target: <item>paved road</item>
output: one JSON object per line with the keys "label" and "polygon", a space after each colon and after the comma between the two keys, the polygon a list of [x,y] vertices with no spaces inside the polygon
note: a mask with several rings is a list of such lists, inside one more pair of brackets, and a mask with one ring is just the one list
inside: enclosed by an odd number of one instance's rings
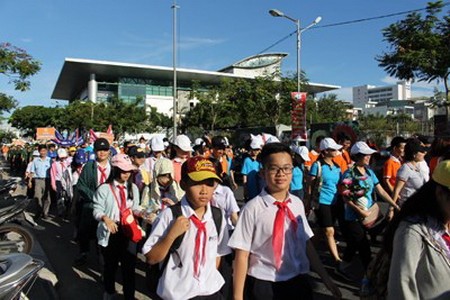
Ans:
{"label": "paved road", "polygon": [[[69,222],[61,219],[50,214],[51,218],[47,220],[42,220],[38,222],[44,229],[32,229],[36,238],[37,244],[33,250],[32,255],[45,261],[47,266],[41,272],[29,295],[30,299],[87,299],[101,299],[103,292],[101,281],[101,273],[95,246],[93,243],[87,265],[80,267],[74,267],[73,261],[78,252],[78,248],[73,239],[73,225]],[[344,299],[358,299],[358,284],[353,281],[346,280],[335,273],[331,258],[327,251],[325,242],[316,235],[314,239],[315,244],[327,270],[341,289]],[[139,256],[136,272],[136,299],[149,299],[145,286],[145,265],[142,255]],[[331,295],[313,272],[312,279],[316,299],[332,299]],[[352,263],[352,273],[357,277],[361,277],[362,271],[361,264],[357,260]],[[339,236],[337,237],[339,250],[342,251],[345,244]],[[122,292],[120,273],[116,286],[118,292]],[[242,191],[240,188],[236,193],[237,199],[242,199]],[[34,208],[30,207],[31,213]]]}

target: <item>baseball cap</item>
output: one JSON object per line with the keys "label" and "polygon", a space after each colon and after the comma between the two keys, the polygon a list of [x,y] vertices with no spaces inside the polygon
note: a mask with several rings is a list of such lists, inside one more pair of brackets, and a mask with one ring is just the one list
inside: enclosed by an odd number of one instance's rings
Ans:
{"label": "baseball cap", "polygon": [[212,143],[211,143],[213,148],[225,149],[227,144],[227,142],[223,136],[214,136],[212,139]]}
{"label": "baseball cap", "polygon": [[146,154],[143,148],[137,147],[138,146],[134,146],[130,148],[128,153],[130,157],[143,158],[147,155]]}
{"label": "baseball cap", "polygon": [[277,137],[273,136],[271,136],[266,140],[266,144],[275,143],[279,143],[280,141]]}
{"label": "baseball cap", "polygon": [[135,170],[137,169],[135,165],[133,165],[131,160],[128,155],[124,154],[118,154],[114,156],[113,156],[111,160],[111,165],[120,169],[123,171],[130,171]]}
{"label": "baseball cap", "polygon": [[264,142],[261,136],[252,136],[250,146],[250,148],[255,150],[258,149],[262,149],[263,145],[264,147]]}
{"label": "baseball cap", "polygon": [[441,162],[440,162],[433,172],[432,177],[433,180],[439,184],[440,184],[450,189],[450,160],[445,160]]}
{"label": "baseball cap", "polygon": [[109,150],[110,146],[109,142],[104,138],[99,138],[95,140],[94,145],[94,150],[96,151],[105,150]]}
{"label": "baseball cap", "polygon": [[40,156],[40,155],[38,150],[34,150],[32,154],[33,157]]}
{"label": "baseball cap", "polygon": [[78,149],[74,146],[71,146],[69,149],[69,152],[74,152]]}
{"label": "baseball cap", "polygon": [[358,153],[366,155],[370,155],[376,152],[378,152],[377,151],[369,147],[366,143],[362,141],[358,141],[352,146],[350,152],[353,156],[353,154],[358,154]]}
{"label": "baseball cap", "polygon": [[196,140],[195,138],[194,145],[198,146],[202,146],[205,145],[205,141],[201,138],[197,138]]}
{"label": "baseball cap", "polygon": [[301,156],[304,161],[310,161],[309,155],[309,151],[307,147],[305,146],[292,145],[291,148],[292,151],[297,154]]}
{"label": "baseball cap", "polygon": [[319,147],[321,151],[328,149],[340,150],[343,146],[336,143],[334,139],[329,137],[322,139]]}
{"label": "baseball cap", "polygon": [[150,146],[153,152],[159,152],[164,151],[165,147],[164,142],[162,137],[158,136],[155,136],[151,139]]}
{"label": "baseball cap", "polygon": [[181,150],[189,152],[193,150],[191,146],[191,142],[188,136],[184,135],[179,135],[175,138],[174,145],[179,147]]}
{"label": "baseball cap", "polygon": [[215,167],[212,161],[201,156],[197,156],[188,159],[185,163],[187,165],[186,172],[190,179],[196,182],[199,182],[208,179],[214,179],[220,182],[222,181],[218,175],[217,175]]}
{"label": "baseball cap", "polygon": [[87,160],[86,153],[84,149],[78,149],[75,154],[74,158],[75,163],[79,164],[83,164],[87,162]]}
{"label": "baseball cap", "polygon": [[67,151],[65,151],[67,150],[62,148],[57,150],[57,154],[59,158],[66,158],[68,155]]}

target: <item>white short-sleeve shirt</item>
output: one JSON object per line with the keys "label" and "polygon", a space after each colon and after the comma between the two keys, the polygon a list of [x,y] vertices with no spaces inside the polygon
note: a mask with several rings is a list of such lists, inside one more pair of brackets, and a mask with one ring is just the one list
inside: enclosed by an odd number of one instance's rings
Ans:
{"label": "white short-sleeve shirt", "polygon": [[[219,272],[216,267],[216,258],[231,253],[231,249],[227,246],[228,238],[228,233],[224,216],[222,214],[222,224],[219,237],[218,235],[211,211],[210,205],[208,204],[206,213],[204,214],[202,222],[206,222],[207,239],[205,252],[206,256],[205,264],[200,267],[200,273],[198,278],[194,277],[194,261],[195,241],[197,230],[194,224],[192,223],[185,235],[181,244],[177,251],[170,256],[166,267],[159,281],[157,289],[157,294],[164,299],[189,299],[198,296],[213,294],[220,290],[225,281]],[[166,208],[160,214],[153,224],[152,231],[144,245],[142,251],[146,255],[152,248],[161,238],[167,234],[169,226],[173,220],[172,210]],[[188,218],[195,213],[188,203],[184,196],[181,201],[182,214]]]}
{"label": "white short-sleeve shirt", "polygon": [[405,201],[424,185],[426,181],[423,174],[418,166],[419,165],[415,166],[410,163],[406,163],[402,165],[397,174],[397,180],[401,180],[405,182],[404,186],[401,191],[399,197],[398,203],[401,207]]}
{"label": "white short-sleeve shirt", "polygon": [[307,274],[310,270],[309,260],[306,253],[306,242],[314,235],[307,221],[302,201],[292,194],[288,194],[291,201],[288,206],[298,221],[297,232],[293,232],[289,218],[285,218],[285,238],[284,247],[282,255],[282,263],[280,269],[276,270],[272,241],[273,227],[275,218],[278,208],[274,203],[276,200],[264,190],[259,195],[247,203],[242,210],[237,224],[228,244],[231,248],[244,250],[250,252],[248,269],[247,274],[258,279],[275,282],[288,280],[300,274]]}
{"label": "white short-sleeve shirt", "polygon": [[225,213],[228,227],[226,228],[231,231],[234,227],[231,222],[231,213],[239,213],[240,209],[235,198],[233,191],[229,187],[219,184],[214,192],[211,202],[212,205],[222,209]]}

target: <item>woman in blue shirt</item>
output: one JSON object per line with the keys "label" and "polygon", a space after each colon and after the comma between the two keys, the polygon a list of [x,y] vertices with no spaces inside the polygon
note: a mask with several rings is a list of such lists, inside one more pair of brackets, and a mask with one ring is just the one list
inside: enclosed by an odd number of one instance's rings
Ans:
{"label": "woman in blue shirt", "polygon": [[310,191],[309,195],[313,195],[315,188],[319,190],[318,208],[315,210],[319,225],[323,230],[326,237],[329,249],[332,256],[337,263],[341,261],[334,236],[334,224],[338,216],[338,210],[335,204],[337,199],[338,193],[337,187],[341,176],[341,168],[333,162],[333,158],[339,154],[338,150],[342,148],[342,146],[337,144],[332,138],[325,138],[320,143],[320,149],[321,153],[318,160],[312,165],[309,175],[310,175]]}
{"label": "woman in blue shirt", "polygon": [[304,200],[304,184],[306,177],[306,169],[304,165],[305,162],[310,161],[308,148],[305,146],[292,145],[291,149],[293,152],[293,156],[294,168],[292,174],[292,180],[290,186],[290,193],[298,197],[302,200]]}
{"label": "woman in blue shirt", "polygon": [[[346,274],[345,271],[358,250],[365,272],[371,260],[371,255],[370,244],[366,235],[366,230],[360,221],[370,215],[370,209],[374,203],[372,196],[374,190],[385,200],[398,209],[400,209],[385,190],[384,190],[374,172],[368,168],[372,154],[377,151],[370,148],[365,142],[359,141],[352,146],[351,151],[352,160],[355,162],[354,166],[348,169],[343,175],[342,184],[350,188],[341,191],[345,204],[345,219],[342,230],[347,243],[347,246],[344,252],[343,260],[338,269],[340,273]],[[361,192],[357,199],[351,198],[346,192],[351,190],[355,194]],[[363,284],[367,282],[363,278]],[[362,286],[363,292],[365,287]]]}

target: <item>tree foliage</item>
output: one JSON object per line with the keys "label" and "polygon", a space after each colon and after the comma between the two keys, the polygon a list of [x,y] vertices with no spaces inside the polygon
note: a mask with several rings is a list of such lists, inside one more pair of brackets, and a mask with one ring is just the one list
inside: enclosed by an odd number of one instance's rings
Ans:
{"label": "tree foliage", "polygon": [[[16,47],[8,43],[2,43],[0,46],[0,74],[5,75],[14,86],[16,90],[25,91],[30,88],[30,83],[29,78],[37,73],[40,69],[41,64],[24,50]],[[17,106],[17,100],[6,94],[0,92],[0,114],[4,111],[10,112],[9,111]]]}
{"label": "tree foliage", "polygon": [[346,120],[346,110],[353,106],[348,103],[337,99],[337,94],[325,94],[320,98],[316,101],[312,100],[307,100],[307,118],[310,123],[330,123],[341,122]]}
{"label": "tree foliage", "polygon": [[442,0],[428,3],[425,16],[417,12],[409,13],[405,19],[392,24],[383,30],[384,39],[390,44],[390,51],[384,53],[376,57],[379,64],[389,75],[402,79],[424,81],[430,82],[436,80],[444,82],[446,96],[446,100],[449,101],[449,87],[448,82],[450,71],[450,17],[447,13],[440,17],[442,11],[445,4]]}
{"label": "tree foliage", "polygon": [[119,135],[125,132],[150,132],[154,131],[159,127],[169,127],[171,123],[169,118],[157,112],[155,108],[149,107],[148,114],[144,108],[142,98],[130,103],[128,103],[114,99],[109,103],[98,103],[75,101],[64,107],[25,106],[14,111],[9,120],[12,126],[27,131],[28,135],[32,135],[37,127],[44,127],[53,126],[60,130],[66,129],[72,131],[78,128],[83,130],[105,131],[110,124],[112,125],[115,133]]}

